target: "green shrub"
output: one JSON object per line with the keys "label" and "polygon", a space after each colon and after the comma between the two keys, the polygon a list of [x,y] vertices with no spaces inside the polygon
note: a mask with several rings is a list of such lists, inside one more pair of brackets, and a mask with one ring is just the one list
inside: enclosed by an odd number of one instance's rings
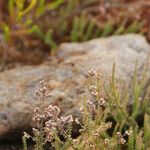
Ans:
{"label": "green shrub", "polygon": [[[24,143],[24,150],[28,149],[24,138],[32,138],[35,142],[35,150],[42,150],[46,144],[50,143],[53,148],[57,150],[91,150],[89,149],[95,150],[99,149],[104,150],[121,150],[125,149],[130,150],[146,150],[150,148],[150,111],[149,113],[150,106],[149,89],[148,93],[143,95],[146,82],[146,71],[143,71],[143,77],[139,80],[137,77],[137,68],[135,71],[132,82],[132,85],[128,87],[120,83],[116,82],[115,75],[115,64],[108,85],[104,82],[101,75],[93,70],[90,71],[87,81],[87,86],[91,94],[91,97],[89,97],[83,101],[83,107],[79,108],[81,114],[81,118],[72,118],[72,116],[61,116],[59,107],[53,106],[46,106],[45,103],[46,97],[49,95],[43,83],[40,89],[37,94],[41,99],[41,107],[36,108],[34,118],[35,123],[35,127],[33,130],[34,136],[27,135],[27,133],[23,139]],[[72,123],[80,125],[79,136],[75,138],[71,137]]]}

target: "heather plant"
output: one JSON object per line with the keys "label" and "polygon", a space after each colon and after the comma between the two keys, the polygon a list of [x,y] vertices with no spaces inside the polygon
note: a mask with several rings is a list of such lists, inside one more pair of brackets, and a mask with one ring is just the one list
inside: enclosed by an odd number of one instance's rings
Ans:
{"label": "heather plant", "polygon": [[[47,105],[46,100],[47,96],[48,97],[52,95],[47,92],[46,86],[41,82],[41,88],[36,92],[38,96],[41,100],[41,105],[35,108],[35,113],[33,119],[35,126],[33,129],[33,136],[27,134],[27,133],[23,136],[24,150],[27,150],[27,138],[31,138],[35,143],[35,150],[41,150],[46,149],[45,146],[48,145],[48,147],[58,150],[92,150],[100,149],[105,150],[121,150],[125,149],[130,150],[146,150],[150,148],[150,116],[149,107],[150,109],[149,87],[147,87],[147,94],[145,91],[146,71],[143,71],[143,74],[140,80],[137,77],[137,73],[136,69],[132,80],[132,84],[128,87],[116,81],[115,72],[115,64],[112,71],[112,75],[109,79],[109,83],[104,83],[102,75],[93,70],[89,71],[88,76],[87,82],[87,86],[91,95],[83,100],[83,107],[79,108],[81,116],[80,118],[75,118],[71,115],[67,116],[62,116],[60,109],[56,106]],[[72,135],[73,125],[78,124],[80,127],[78,131],[79,134],[75,139]]]}
{"label": "heather plant", "polygon": [[44,149],[44,145],[48,142],[52,142],[52,147],[53,145],[53,143],[58,143],[60,144],[56,144],[54,147],[61,145],[62,142],[61,141],[58,137],[58,132],[59,134],[60,135],[67,136],[67,133],[66,126],[70,126],[70,128],[73,121],[73,119],[71,115],[65,116],[60,116],[60,109],[56,106],[52,106],[47,104],[46,99],[51,96],[51,93],[48,92],[46,86],[44,85],[44,81],[41,81],[40,84],[40,88],[35,92],[41,102],[40,106],[39,106],[34,109],[34,113],[33,120],[35,126],[32,130],[33,132],[33,136],[30,135],[26,133],[24,133],[23,141],[24,145],[24,149],[28,149],[27,148],[26,138],[32,138],[32,139],[35,143],[35,147],[34,145],[35,150],[42,150]]}

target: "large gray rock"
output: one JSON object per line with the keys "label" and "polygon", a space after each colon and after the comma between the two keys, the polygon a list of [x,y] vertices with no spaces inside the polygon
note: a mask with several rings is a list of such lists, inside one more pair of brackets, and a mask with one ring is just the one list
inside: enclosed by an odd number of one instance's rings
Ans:
{"label": "large gray rock", "polygon": [[95,69],[103,74],[108,76],[111,72],[113,63],[116,62],[116,73],[120,80],[126,81],[128,82],[133,72],[136,59],[138,62],[138,68],[140,72],[146,62],[147,58],[150,53],[150,46],[142,36],[134,34],[130,35],[116,36],[111,37],[92,40],[88,42],[80,43],[71,43],[61,44],[58,51],[58,56],[57,58],[59,63],[53,63],[45,64],[38,66],[33,66],[21,67],[0,73],[0,139],[9,138],[11,134],[16,134],[21,133],[23,129],[27,128],[32,125],[32,117],[33,109],[38,103],[39,105],[39,100],[35,97],[33,93],[36,89],[39,81],[43,79],[47,82],[50,90],[52,91],[53,95],[49,100],[49,103],[55,105],[59,105],[64,113],[73,113],[77,115],[77,111],[82,102],[83,98],[87,93],[86,88],[84,88],[87,73],[90,68]]}
{"label": "large gray rock", "polygon": [[58,54],[65,64],[73,64],[77,67],[80,72],[85,73],[91,68],[98,70],[103,73],[104,71],[104,74],[110,74],[112,70],[112,67],[113,63],[116,63],[116,72],[119,77],[124,80],[125,80],[129,79],[129,75],[131,75],[132,74],[135,67],[135,62],[138,61],[138,65],[140,69],[141,68],[145,62],[146,58],[150,55],[150,46],[142,36],[134,34],[128,34],[130,35],[116,36],[105,38],[95,39],[88,42],[80,43],[76,43],[64,44],[60,45],[59,50],[59,54]]}

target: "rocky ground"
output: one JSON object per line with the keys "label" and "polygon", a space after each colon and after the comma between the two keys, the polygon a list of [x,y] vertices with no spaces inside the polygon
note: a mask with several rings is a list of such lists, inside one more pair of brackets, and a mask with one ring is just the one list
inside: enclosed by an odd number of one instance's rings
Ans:
{"label": "rocky ground", "polygon": [[[83,97],[87,96],[88,92],[85,86],[88,70],[93,69],[103,74],[105,80],[111,74],[112,68],[113,63],[116,63],[116,72],[118,80],[127,84],[129,84],[129,82],[132,77],[136,61],[138,61],[138,71],[141,72],[145,64],[150,62],[147,61],[148,55],[150,55],[150,46],[143,36],[136,34],[127,34],[129,35],[114,36],[106,38],[95,39],[87,42],[81,43],[66,43],[59,45],[57,57],[52,57],[50,61],[46,62],[41,65],[37,66],[31,66],[17,67],[14,69],[4,71],[0,73],[0,140],[6,141],[21,137],[23,130],[28,130],[32,125],[32,115],[34,107],[39,104],[39,100],[35,97],[34,92],[37,89],[39,81],[44,79],[47,83],[50,91],[52,91],[53,95],[49,100],[49,104],[57,105],[60,107],[64,114],[72,113],[76,116],[79,116],[78,109],[82,104]],[[5,150],[1,141],[1,143],[0,150]],[[150,75],[150,65],[148,65],[148,75]],[[13,146],[5,149],[14,150]]]}

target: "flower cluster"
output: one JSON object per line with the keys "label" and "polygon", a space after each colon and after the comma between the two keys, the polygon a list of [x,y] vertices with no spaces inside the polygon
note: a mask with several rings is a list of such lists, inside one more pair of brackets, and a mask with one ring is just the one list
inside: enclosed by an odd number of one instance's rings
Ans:
{"label": "flower cluster", "polygon": [[65,132],[65,127],[68,125],[72,125],[73,119],[72,115],[67,116],[63,117],[64,116],[59,117],[60,113],[60,109],[58,107],[54,106],[49,106],[47,109],[46,114],[49,116],[46,116],[51,118],[49,120],[45,122],[45,125],[44,130],[46,134],[46,140],[48,141],[52,141],[53,138],[55,133],[60,132],[62,134],[66,133]]}
{"label": "flower cluster", "polygon": [[103,121],[99,126],[97,130],[93,130],[92,135],[93,133],[93,137],[97,138],[98,136],[105,132],[112,127],[112,122],[103,123]]}
{"label": "flower cluster", "polygon": [[[106,107],[106,102],[107,98],[104,95],[102,91],[103,81],[100,79],[102,79],[102,75],[98,73],[94,70],[90,70],[88,73],[89,85],[89,91],[91,95],[91,99],[86,102],[87,106],[86,106],[88,111],[90,112],[88,113],[91,113],[93,117],[101,110],[103,111]],[[82,114],[85,114],[85,108],[84,110],[82,106],[80,109],[80,110]]]}
{"label": "flower cluster", "polygon": [[52,141],[54,137],[55,133],[56,135],[59,131],[59,133],[64,134],[65,130],[65,127],[68,125],[72,126],[73,119],[72,115],[65,116],[65,117],[60,115],[60,111],[59,107],[50,105],[47,106],[45,101],[47,97],[51,96],[52,94],[48,92],[48,91],[43,81],[39,83],[41,85],[38,91],[36,91],[36,95],[40,98],[41,102],[41,104],[40,106],[35,108],[34,111],[34,115],[33,120],[36,126],[37,127],[33,128],[33,132],[37,135],[42,133],[45,138],[45,141]]}
{"label": "flower cluster", "polygon": [[101,87],[103,86],[102,75],[93,70],[89,71],[89,72],[88,76],[90,80],[90,85],[89,89],[91,94],[94,99],[97,99],[97,101],[101,101],[102,102],[101,105],[104,104],[104,97],[103,99],[103,103],[102,100],[103,94],[100,92],[102,92]]}
{"label": "flower cluster", "polygon": [[130,136],[133,132],[131,129],[126,131],[125,132],[123,135],[119,132],[115,133],[117,134],[117,139],[119,144],[125,144],[126,143],[125,136]]}
{"label": "flower cluster", "polygon": [[44,80],[40,81],[40,86],[38,90],[34,92],[36,93],[35,94],[39,97],[42,102],[44,102],[48,97],[52,96],[52,93],[49,93],[49,92],[46,86],[44,81],[42,81]]}
{"label": "flower cluster", "polygon": [[126,141],[123,136],[120,132],[115,133],[117,134],[117,139],[118,143],[123,145],[124,143],[125,145]]}

